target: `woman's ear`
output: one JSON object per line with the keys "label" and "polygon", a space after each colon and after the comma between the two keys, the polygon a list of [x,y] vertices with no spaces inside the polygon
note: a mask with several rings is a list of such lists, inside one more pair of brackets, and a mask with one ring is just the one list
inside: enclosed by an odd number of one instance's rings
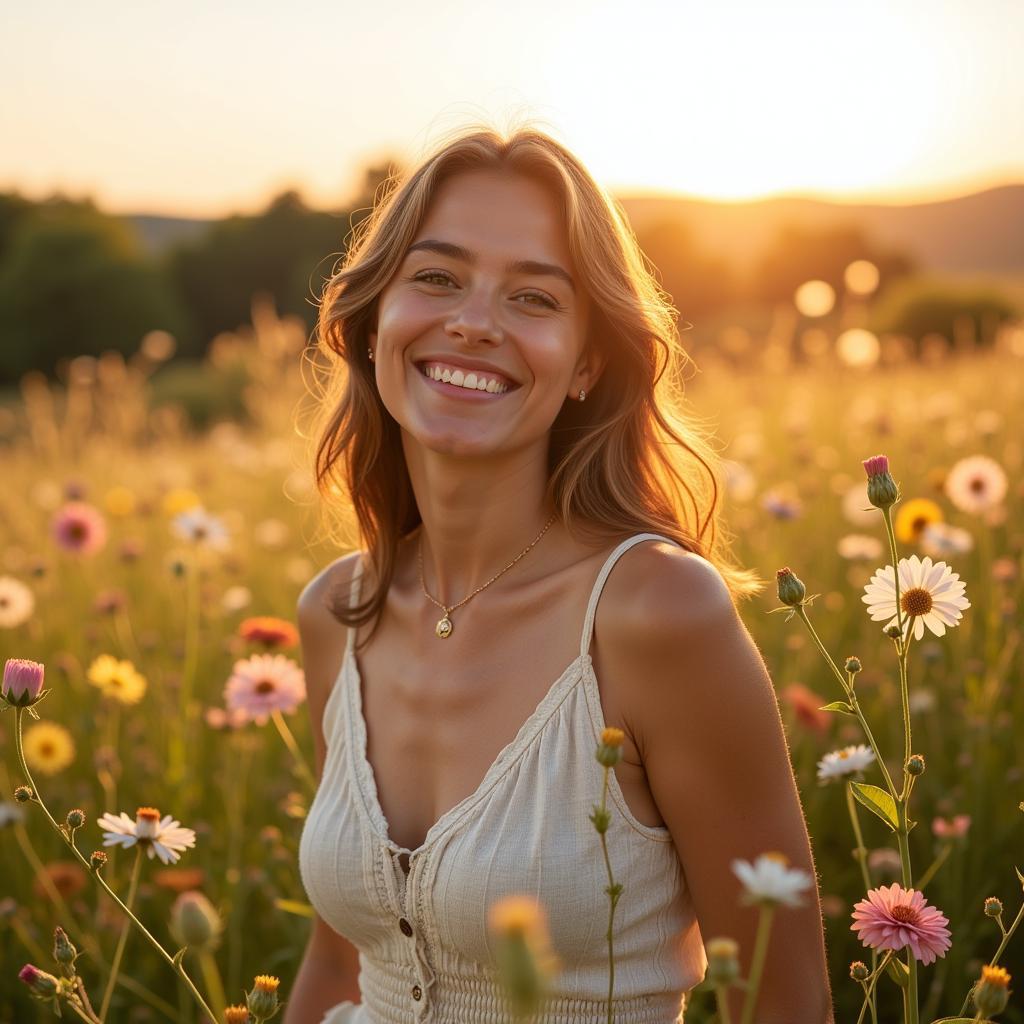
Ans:
{"label": "woman's ear", "polygon": [[587,392],[591,392],[603,373],[607,362],[606,354],[591,343],[588,343],[578,361],[572,380],[570,392],[570,397],[576,398],[580,389],[584,389]]}

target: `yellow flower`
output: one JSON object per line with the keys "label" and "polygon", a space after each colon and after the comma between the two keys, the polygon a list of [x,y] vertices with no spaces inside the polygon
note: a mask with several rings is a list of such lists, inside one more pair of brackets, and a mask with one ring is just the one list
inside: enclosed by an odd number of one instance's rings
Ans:
{"label": "yellow flower", "polygon": [[534,931],[541,923],[541,913],[538,903],[530,897],[512,895],[499,900],[492,905],[488,916],[491,929],[499,935],[523,934]]}
{"label": "yellow flower", "polygon": [[114,699],[125,705],[138,703],[146,692],[147,682],[130,661],[117,659],[110,655],[105,654],[97,657],[91,664],[87,672],[87,678],[94,685],[99,688],[104,696]]}
{"label": "yellow flower", "polygon": [[24,734],[23,747],[26,761],[31,769],[38,771],[45,775],[54,775],[68,766],[75,757],[75,746],[70,732],[60,724],[44,721],[30,727]]}
{"label": "yellow flower", "polygon": [[601,743],[607,746],[614,747],[621,746],[624,741],[624,734],[623,730],[613,727],[607,727],[602,731],[601,738]]}
{"label": "yellow flower", "polygon": [[265,992],[276,992],[279,986],[279,979],[273,976],[259,975],[254,978],[254,986],[257,990]]}
{"label": "yellow flower", "polygon": [[201,504],[201,498],[194,492],[186,488],[175,488],[165,495],[162,502],[162,508],[165,515],[172,518],[183,512],[193,508]]}
{"label": "yellow flower", "polygon": [[114,517],[128,517],[135,512],[137,503],[135,493],[124,486],[116,486],[108,491],[104,498],[104,505],[108,513]]}
{"label": "yellow flower", "polygon": [[226,1008],[224,1018],[225,1024],[248,1024],[249,1018],[249,1013],[248,1008],[244,1006],[233,1005]]}
{"label": "yellow flower", "polygon": [[903,543],[916,543],[920,538],[925,528],[931,523],[943,523],[943,516],[941,508],[934,502],[928,499],[919,498],[910,500],[900,506],[897,512],[894,525],[894,529],[898,540]]}
{"label": "yellow flower", "polygon": [[986,982],[996,987],[1007,988],[1011,979],[1010,974],[1002,967],[993,967],[985,964],[982,968],[981,982]]}

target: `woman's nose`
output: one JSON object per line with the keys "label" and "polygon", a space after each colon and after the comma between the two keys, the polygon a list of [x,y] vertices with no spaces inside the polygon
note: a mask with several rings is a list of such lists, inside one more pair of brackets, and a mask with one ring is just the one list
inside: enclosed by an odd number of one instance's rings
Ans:
{"label": "woman's nose", "polygon": [[460,337],[468,342],[499,342],[502,337],[502,330],[495,306],[496,299],[491,295],[481,291],[474,293],[468,293],[452,312],[446,327],[447,332],[451,335]]}

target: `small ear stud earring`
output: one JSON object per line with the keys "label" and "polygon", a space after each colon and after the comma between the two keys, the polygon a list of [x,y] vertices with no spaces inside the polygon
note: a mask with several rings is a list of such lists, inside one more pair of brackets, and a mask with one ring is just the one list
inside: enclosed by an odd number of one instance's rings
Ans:
{"label": "small ear stud earring", "polygon": [[374,360],[374,355],[373,350],[372,348],[368,348],[368,356],[371,362],[372,361]]}
{"label": "small ear stud earring", "polygon": [[585,401],[586,397],[586,392],[584,389],[580,389],[578,396],[579,401],[581,402]]}

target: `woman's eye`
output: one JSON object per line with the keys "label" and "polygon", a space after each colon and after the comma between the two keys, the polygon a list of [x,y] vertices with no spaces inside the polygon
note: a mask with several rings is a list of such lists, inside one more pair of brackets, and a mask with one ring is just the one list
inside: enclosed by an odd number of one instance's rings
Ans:
{"label": "woman's eye", "polygon": [[[418,274],[413,277],[413,281],[420,281],[430,284],[434,284],[433,278],[444,284],[454,281],[447,273],[436,271],[426,271]],[[528,298],[538,299],[545,306],[552,309],[556,309],[560,308],[557,303],[545,294],[537,292],[528,292],[516,297],[517,299]]]}

